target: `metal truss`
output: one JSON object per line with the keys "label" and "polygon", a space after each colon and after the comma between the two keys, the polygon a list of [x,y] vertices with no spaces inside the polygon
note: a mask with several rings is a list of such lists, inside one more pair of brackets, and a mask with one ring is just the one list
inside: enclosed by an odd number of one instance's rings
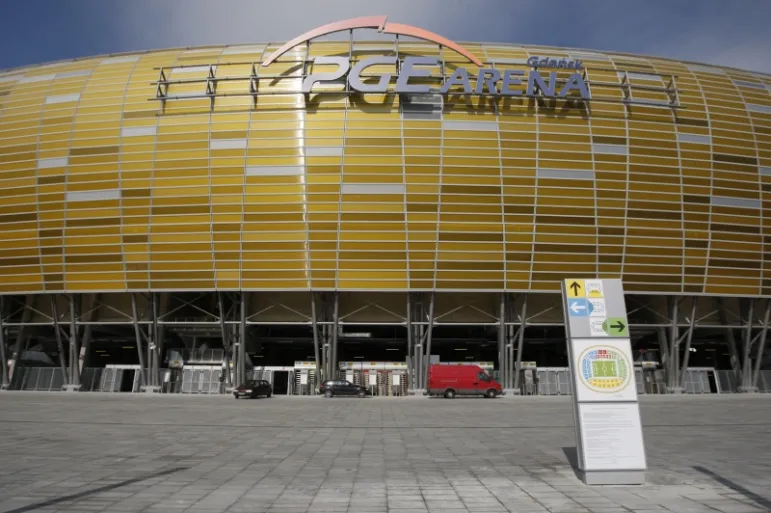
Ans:
{"label": "metal truss", "polygon": [[[501,384],[514,394],[519,387],[526,328],[563,327],[560,295],[555,294],[465,293],[416,292],[383,294],[323,291],[266,295],[243,292],[187,294],[157,293],[25,295],[0,297],[0,387],[6,388],[13,379],[13,373],[32,338],[55,345],[66,390],[78,390],[81,370],[86,366],[95,329],[120,326],[133,330],[140,370],[141,387],[149,391],[160,388],[165,334],[169,329],[181,337],[192,336],[220,337],[224,348],[227,388],[245,380],[249,326],[307,326],[312,339],[319,380],[337,378],[339,339],[346,335],[345,327],[366,326],[404,327],[406,332],[408,388],[413,391],[425,390],[436,326],[486,326],[497,330],[497,355]],[[723,298],[704,296],[626,296],[633,339],[658,334],[661,363],[665,372],[668,392],[677,393],[684,389],[693,341],[709,336],[725,343],[740,391],[753,392],[757,390],[771,313],[771,299]]]}

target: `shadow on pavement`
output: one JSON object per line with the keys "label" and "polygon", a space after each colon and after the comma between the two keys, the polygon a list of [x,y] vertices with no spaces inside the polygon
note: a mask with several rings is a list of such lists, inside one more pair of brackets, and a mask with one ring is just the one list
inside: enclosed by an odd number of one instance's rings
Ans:
{"label": "shadow on pavement", "polygon": [[577,447],[561,447],[577,479],[582,480],[579,472],[579,464],[577,451]]}
{"label": "shadow on pavement", "polygon": [[694,466],[693,468],[697,471],[702,473],[710,477],[719,483],[743,495],[750,500],[755,502],[764,508],[771,511],[771,501],[765,498],[718,474],[708,469],[701,466]]}
{"label": "shadow on pavement", "polygon": [[144,476],[127,480],[117,483],[53,499],[2,512],[3,513],[23,513],[50,506],[63,502],[77,499],[96,494],[112,490],[156,477],[159,477],[185,470],[190,467],[175,467]]}

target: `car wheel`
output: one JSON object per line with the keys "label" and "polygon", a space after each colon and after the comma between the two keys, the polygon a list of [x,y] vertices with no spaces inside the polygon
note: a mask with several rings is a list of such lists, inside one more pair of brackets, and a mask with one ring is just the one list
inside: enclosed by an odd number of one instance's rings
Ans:
{"label": "car wheel", "polygon": [[238,395],[234,394],[234,397],[237,401],[239,399]]}
{"label": "car wheel", "polygon": [[456,394],[455,390],[451,389],[447,389],[444,394],[444,397],[448,399],[454,399]]}
{"label": "car wheel", "polygon": [[365,398],[366,394],[365,391],[361,390],[357,394],[359,398]]}
{"label": "car wheel", "polygon": [[324,396],[327,398],[329,398],[333,397],[333,394],[331,390],[327,390],[324,392]]}
{"label": "car wheel", "polygon": [[494,389],[489,389],[486,394],[486,397],[489,398],[493,399],[497,397],[497,391]]}

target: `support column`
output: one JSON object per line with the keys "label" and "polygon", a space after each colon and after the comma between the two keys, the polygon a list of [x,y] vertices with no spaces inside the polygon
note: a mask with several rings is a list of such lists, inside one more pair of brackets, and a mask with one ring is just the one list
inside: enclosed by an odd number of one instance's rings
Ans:
{"label": "support column", "polygon": [[165,329],[162,323],[159,322],[168,310],[169,293],[160,293],[160,301],[158,314],[156,317],[156,325],[155,332],[157,337],[156,341],[158,357],[159,377],[159,385],[163,387],[161,372],[162,365],[164,364],[165,352]]}
{"label": "support column", "polygon": [[407,340],[407,355],[406,359],[407,369],[408,394],[414,395],[415,383],[412,352],[413,352],[413,337],[412,310],[413,306],[411,298],[411,293],[407,292],[406,299],[407,297],[406,306],[407,307],[406,314]]}
{"label": "support column", "polygon": [[78,337],[77,314],[81,309],[77,308],[78,297],[70,293],[69,298],[70,328],[69,343],[69,372],[70,380],[69,384],[65,386],[65,391],[79,391],[81,387],[80,383],[79,348]]}
{"label": "support column", "polygon": [[661,365],[667,374],[670,364],[669,357],[670,355],[669,350],[669,346],[666,333],[666,328],[662,327],[658,327],[657,331],[659,347],[659,352],[661,360]]}
{"label": "support column", "polygon": [[679,338],[678,315],[679,299],[673,296],[670,300],[670,319],[671,323],[670,327],[669,350],[669,366],[667,370],[667,392],[675,394],[683,393],[679,383]]}
{"label": "support column", "polygon": [[428,386],[428,373],[431,362],[431,354],[432,336],[434,319],[435,305],[435,293],[433,290],[430,294],[430,298],[428,320],[428,327],[426,335],[426,345],[425,362],[424,367],[421,371],[423,375],[422,382],[423,389],[427,392]]}
{"label": "support column", "polygon": [[[331,379],[331,375],[329,371],[329,326],[325,325],[321,325],[321,352],[323,375],[322,377],[324,381]],[[324,304],[322,301],[322,307]]]}
{"label": "support column", "polygon": [[223,292],[218,292],[218,300],[220,319],[220,326],[224,352],[225,378],[226,389],[231,389],[233,385],[230,365],[231,359],[231,348],[229,335],[225,321],[225,310]]}
{"label": "support column", "polygon": [[246,381],[246,375],[245,371],[246,361],[247,339],[246,322],[246,315],[247,297],[246,292],[241,292],[240,297],[240,312],[239,339],[238,366],[239,386]]}
{"label": "support column", "polygon": [[21,324],[18,330],[13,355],[12,353],[13,362],[13,366],[10,373],[9,380],[13,382],[15,372],[18,367],[18,363],[26,350],[25,328],[30,319],[33,305],[34,307],[35,300],[35,296],[31,294],[25,296],[25,302],[21,320]]}
{"label": "support column", "polygon": [[88,367],[89,360],[88,359],[92,334],[92,323],[96,321],[98,317],[99,303],[101,299],[101,294],[92,294],[92,301],[90,305],[90,313],[88,316],[88,322],[85,327],[79,355],[79,367],[81,374],[84,368]]}
{"label": "support column", "polygon": [[753,341],[752,337],[752,333],[754,317],[754,301],[751,299],[747,299],[747,322],[744,330],[741,373],[741,384],[739,388],[739,392],[753,392],[752,385],[752,373],[751,354]]}
{"label": "support column", "polygon": [[769,320],[771,313],[771,299],[767,299],[766,304],[763,326],[759,337],[757,353],[752,381],[751,385],[754,391],[758,391],[758,385],[757,387],[766,342]]}
{"label": "support column", "polygon": [[152,322],[150,331],[151,333],[151,342],[149,345],[152,349],[151,355],[152,357],[152,376],[151,374],[152,385],[156,392],[160,393],[162,380],[160,368],[161,364],[160,359],[158,335],[158,297],[157,293],[152,293],[151,300],[151,308]]}
{"label": "support column", "polygon": [[314,350],[315,366],[316,389],[323,383],[323,377],[321,373],[322,368],[320,358],[319,335],[318,331],[319,329],[317,314],[317,303],[316,305],[317,294],[311,291],[311,302],[312,324],[312,330]]}
{"label": "support column", "polygon": [[685,389],[685,383],[687,375],[693,331],[695,327],[697,304],[697,298],[695,295],[692,299],[693,303],[692,304],[691,314],[689,319],[689,327],[686,336],[686,342],[684,351],[682,367],[681,368],[679,385],[681,389]]}
{"label": "support column", "polygon": [[139,383],[141,391],[146,386],[147,382],[145,372],[145,361],[143,352],[141,331],[140,329],[138,312],[136,298],[136,293],[132,293],[131,297],[132,301],[132,311],[137,351],[140,369],[139,370],[140,379]]}
{"label": "support column", "polygon": [[500,293],[499,312],[498,341],[498,355],[499,377],[499,381],[504,388],[508,375],[506,361],[507,360],[506,355],[507,351],[506,344],[506,298],[505,293]]}
{"label": "support column", "polygon": [[65,360],[64,348],[63,347],[61,330],[59,324],[58,312],[55,295],[51,295],[50,298],[51,308],[57,345],[57,349],[59,353],[59,359],[60,367],[62,371],[64,384],[63,388],[70,384],[68,369]]}
{"label": "support column", "polygon": [[334,291],[333,322],[332,340],[331,344],[329,361],[330,359],[330,379],[338,379],[338,370],[339,366],[338,361],[339,315],[339,292]]}
{"label": "support column", "polygon": [[721,298],[717,298],[719,316],[721,324],[726,328],[726,339],[729,351],[731,365],[734,372],[734,376],[737,384],[741,386],[741,365],[733,327],[729,325],[728,317],[725,311],[723,299]]}
{"label": "support column", "polygon": [[5,344],[6,344],[3,320],[4,312],[4,305],[3,296],[0,294],[0,366],[3,366],[0,370],[0,391],[7,390],[9,383],[9,379],[8,364]]}
{"label": "support column", "polygon": [[520,377],[521,373],[521,367],[524,339],[524,335],[526,327],[527,301],[528,297],[526,293],[523,297],[523,302],[520,317],[520,326],[518,332],[517,348],[516,363],[514,369],[514,384],[512,393],[517,394],[521,393]]}

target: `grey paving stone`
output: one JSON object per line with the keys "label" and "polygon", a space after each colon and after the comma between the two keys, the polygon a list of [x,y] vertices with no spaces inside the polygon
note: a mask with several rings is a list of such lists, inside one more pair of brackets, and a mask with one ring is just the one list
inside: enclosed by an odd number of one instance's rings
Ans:
{"label": "grey paving stone", "polygon": [[771,396],[642,397],[641,407],[649,467],[647,485],[639,487],[586,487],[577,480],[562,449],[574,446],[571,404],[567,398],[520,398],[495,401],[439,401],[415,399],[325,400],[318,398],[275,398],[265,402],[234,402],[226,397],[136,396],[117,394],[53,394],[0,392],[0,422],[5,436],[0,439],[0,512],[38,503],[38,511],[215,513],[320,512],[426,513],[435,511],[504,512],[695,512],[752,513],[771,509],[771,451],[767,446],[767,421],[771,416]]}

